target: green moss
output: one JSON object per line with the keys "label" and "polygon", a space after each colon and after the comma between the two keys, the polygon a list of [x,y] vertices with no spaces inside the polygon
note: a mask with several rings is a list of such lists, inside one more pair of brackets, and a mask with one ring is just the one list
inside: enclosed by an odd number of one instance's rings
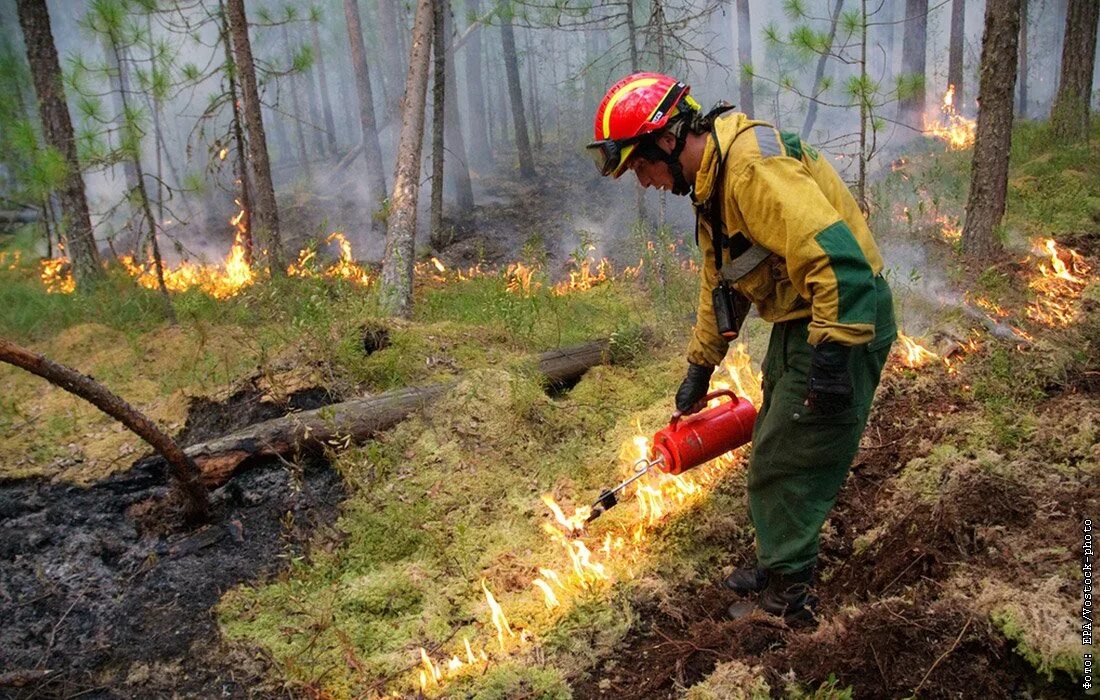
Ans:
{"label": "green moss", "polygon": [[572,692],[559,671],[551,667],[530,666],[515,662],[508,662],[492,668],[469,683],[462,683],[445,689],[443,697],[462,698],[473,700],[512,700],[516,698],[529,698],[541,700],[569,700],[573,697]]}
{"label": "green moss", "polygon": [[710,675],[703,681],[689,688],[685,696],[685,700],[765,700],[771,697],[770,688],[759,667],[750,667],[739,661],[731,661],[718,664]]}
{"label": "green moss", "polygon": [[1015,643],[1015,651],[1049,681],[1053,681],[1057,673],[1062,672],[1077,680],[1084,675],[1084,663],[1082,654],[1079,648],[1053,648],[1036,637],[1038,633],[1022,614],[1019,605],[1007,604],[993,611],[990,617],[995,627],[1009,640]]}

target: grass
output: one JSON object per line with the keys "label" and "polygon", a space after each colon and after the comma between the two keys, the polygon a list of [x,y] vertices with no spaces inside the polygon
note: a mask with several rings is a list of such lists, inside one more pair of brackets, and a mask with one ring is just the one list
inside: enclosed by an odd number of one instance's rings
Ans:
{"label": "grass", "polygon": [[[614,563],[619,584],[578,594],[564,610],[548,611],[530,584],[541,566],[565,567],[564,554],[540,529],[549,518],[538,497],[549,491],[564,505],[584,504],[621,475],[621,448],[636,432],[651,432],[667,421],[671,395],[679,381],[696,281],[681,265],[674,233],[667,230],[633,242],[643,263],[640,280],[610,282],[584,292],[554,296],[546,280],[529,294],[512,294],[502,275],[418,287],[414,319],[403,323],[380,318],[371,292],[329,280],[277,280],[259,283],[233,299],[217,303],[198,293],[175,295],[182,328],[167,328],[157,297],[116,274],[87,295],[46,295],[29,267],[0,271],[0,332],[94,373],[167,424],[179,423],[187,395],[217,393],[252,375],[287,378],[293,370],[343,392],[372,391],[458,378],[455,388],[434,405],[373,442],[331,456],[352,491],[337,526],[348,536],[340,548],[292,560],[285,573],[226,592],[217,611],[223,635],[263,649],[287,684],[332,697],[354,697],[386,678],[392,691],[415,689],[419,646],[437,661],[460,651],[462,638],[491,653],[497,642],[480,582],[484,580],[529,642],[526,651],[490,663],[486,674],[463,673],[430,695],[479,698],[570,697],[568,682],[611,654],[646,612],[669,604],[675,593],[713,581],[738,549],[751,542],[740,477],[724,479],[684,517],[666,520],[632,561]],[[1069,481],[1095,477],[1096,404],[1075,394],[1074,383],[1095,364],[1096,312],[1075,328],[1039,331],[1030,351],[986,337],[953,376],[952,412],[925,406],[937,437],[891,484],[904,498],[935,500],[941,485],[963,466],[1018,478],[1041,472]],[[0,430],[24,436],[0,441],[0,461],[7,474],[38,473],[86,480],[130,462],[116,453],[126,446],[93,414],[23,374],[0,369],[9,390],[0,400]],[[1028,124],[1014,135],[1007,230],[1066,238],[1095,228],[1092,194],[1100,190],[1100,176],[1085,147],[1053,148],[1042,126]],[[881,198],[913,203],[911,221],[886,221],[879,212],[874,228],[884,236],[927,235],[927,214],[960,211],[966,194],[968,153],[915,156],[907,179],[893,173],[876,190]],[[543,349],[612,336],[614,363],[592,369],[574,390],[558,398],[547,397],[532,370],[530,355]],[[1046,621],[990,604],[988,614],[1042,674],[1060,666],[1060,647],[1042,644]],[[687,697],[759,697],[769,690],[759,670],[735,665],[722,665]],[[978,290],[994,299],[1021,299],[1020,277],[992,270],[978,277]],[[947,331],[968,331],[967,317],[919,305],[909,297],[901,302]],[[853,690],[835,679],[786,689],[795,697],[852,697]],[[624,532],[636,512],[630,503],[599,520],[597,532]],[[382,325],[391,345],[368,355],[361,351],[362,329]],[[769,328],[750,320],[745,339],[759,361]],[[903,386],[943,380],[947,375],[905,371]],[[68,465],[70,443],[78,443],[95,468]],[[948,247],[942,258],[950,279],[959,279],[957,259]],[[531,239],[526,258],[538,259],[539,240]],[[1053,592],[1043,601],[1058,612],[1061,599]],[[891,280],[898,289],[920,280]]]}

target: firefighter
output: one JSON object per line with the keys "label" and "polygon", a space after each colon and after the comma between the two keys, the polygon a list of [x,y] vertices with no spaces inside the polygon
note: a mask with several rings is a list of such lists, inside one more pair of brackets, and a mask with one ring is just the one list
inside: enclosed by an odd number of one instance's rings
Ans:
{"label": "firefighter", "polygon": [[747,473],[748,509],[755,532],[756,561],[734,570],[723,585],[751,599],[733,605],[728,612],[736,619],[759,609],[798,624],[813,623],[817,599],[811,591],[821,529],[857,451],[884,363],[896,334],[891,293],[881,273],[884,262],[857,203],[828,160],[798,137],[736,111],[725,102],[704,114],[685,83],[657,73],[638,73],[622,79],[607,92],[595,115],[595,141],[586,147],[602,175],[616,178],[632,170],[642,185],[690,197],[696,212],[696,239],[703,257],[696,321],[687,351],[688,371],[675,396],[676,411],[685,414],[701,410],[712,372],[722,360],[751,306],[773,325],[763,367],[763,400],[753,432],[753,446]]}

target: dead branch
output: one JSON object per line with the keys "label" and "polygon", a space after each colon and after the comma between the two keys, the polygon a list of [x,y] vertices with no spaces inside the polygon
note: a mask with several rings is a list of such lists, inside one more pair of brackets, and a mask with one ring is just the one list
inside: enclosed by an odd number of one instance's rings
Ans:
{"label": "dead branch", "polygon": [[191,524],[206,519],[209,511],[207,492],[201,481],[199,468],[191,458],[166,434],[155,423],[97,381],[71,368],[54,362],[36,353],[0,337],[0,361],[19,367],[89,402],[105,413],[119,421],[149,444],[169,464],[170,472],[183,499],[185,519]]}

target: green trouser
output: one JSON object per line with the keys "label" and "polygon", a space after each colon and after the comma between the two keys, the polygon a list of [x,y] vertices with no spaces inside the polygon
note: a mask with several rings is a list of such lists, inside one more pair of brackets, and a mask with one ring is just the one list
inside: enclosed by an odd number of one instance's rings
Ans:
{"label": "green trouser", "polygon": [[763,403],[754,427],[752,453],[748,469],[748,494],[750,517],[755,528],[758,563],[770,570],[787,575],[813,565],[817,559],[820,531],[857,452],[880,375],[896,334],[891,292],[883,277],[876,278],[877,294],[876,334],[872,343],[851,348],[850,365],[853,388],[853,406],[833,415],[814,415],[805,405],[812,347],[807,341],[809,318],[774,324],[763,368]]}

